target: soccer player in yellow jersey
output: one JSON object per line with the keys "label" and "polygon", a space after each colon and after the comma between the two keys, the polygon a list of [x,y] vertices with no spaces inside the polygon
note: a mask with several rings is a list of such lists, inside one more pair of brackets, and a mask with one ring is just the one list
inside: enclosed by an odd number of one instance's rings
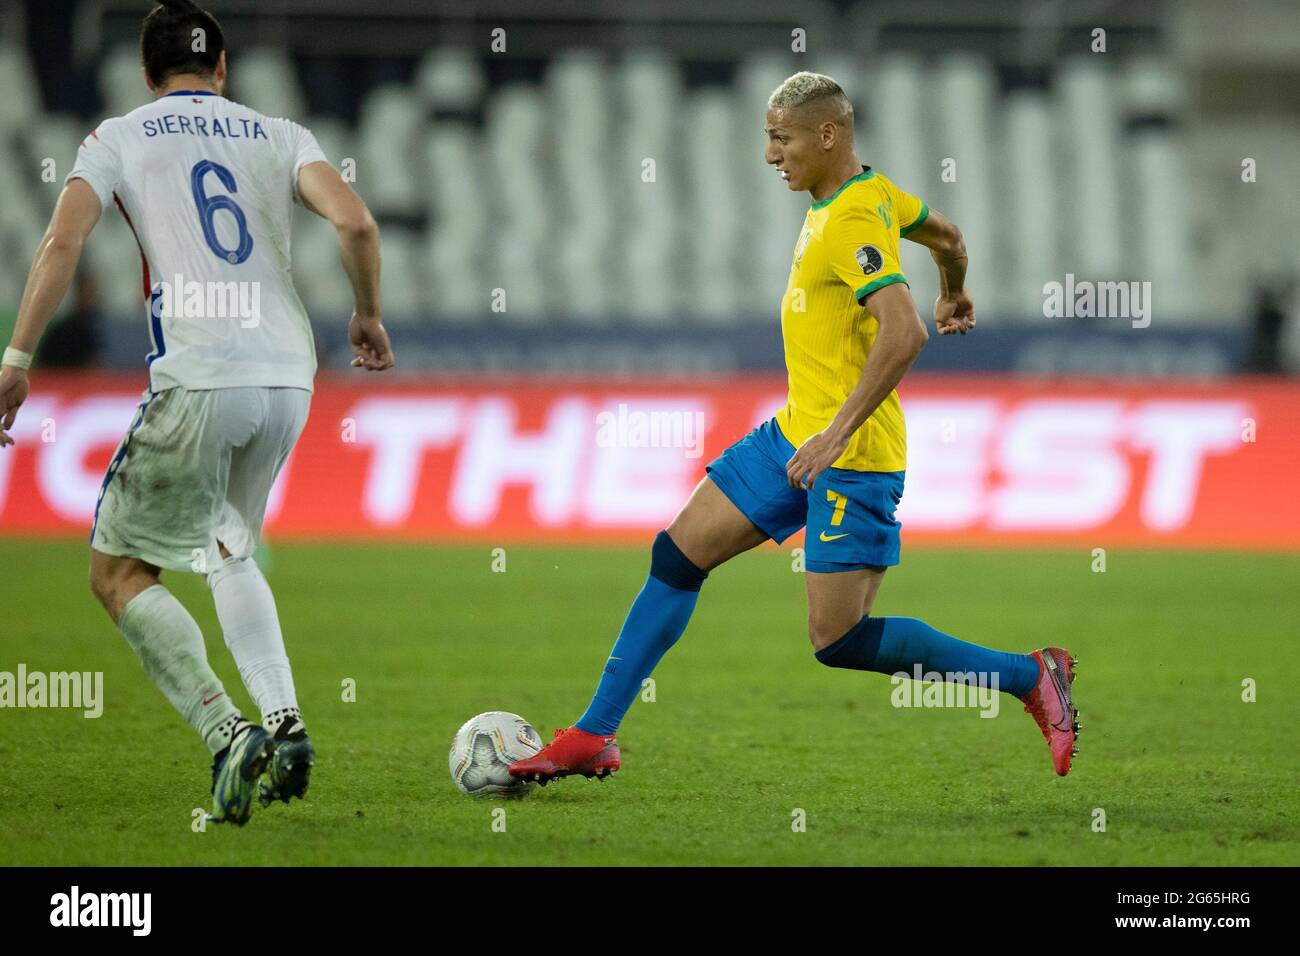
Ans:
{"label": "soccer player in yellow jersey", "polygon": [[630,610],[586,713],[535,756],[512,765],[514,775],[542,782],[572,773],[602,778],[620,767],[615,732],[645,678],[684,631],[708,571],[771,538],[780,542],[805,526],[809,636],[818,661],[828,666],[896,674],[928,674],[1012,693],[1034,717],[1050,748],[1056,773],[1068,773],[1078,728],[1071,690],[1075,661],[1062,647],[1048,647],[1027,654],[996,651],[956,639],[914,618],[870,616],[885,570],[899,562],[899,525],[894,512],[903,492],[906,462],[905,425],[896,388],[929,338],[898,261],[900,236],[928,247],[939,270],[940,291],[933,314],[938,334],[965,334],[976,327],[975,307],[964,285],[968,254],[957,226],[859,159],[854,146],[852,105],[830,77],[803,72],[790,76],[768,102],[766,158],[791,190],[808,191],[812,201],[796,241],[781,316],[789,388],[787,402],[777,415],[716,458],[678,516],[654,541],[649,577]]}

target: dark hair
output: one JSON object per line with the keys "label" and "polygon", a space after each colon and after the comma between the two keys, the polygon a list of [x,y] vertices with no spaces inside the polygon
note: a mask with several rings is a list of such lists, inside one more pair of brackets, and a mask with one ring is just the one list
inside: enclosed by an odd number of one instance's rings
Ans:
{"label": "dark hair", "polygon": [[[171,75],[186,73],[209,75],[214,72],[219,58],[224,49],[224,38],[219,24],[212,14],[199,8],[190,0],[157,0],[156,5],[144,19],[140,38],[141,60],[147,76],[153,84],[160,85]],[[195,50],[196,30],[201,31],[202,49]]]}

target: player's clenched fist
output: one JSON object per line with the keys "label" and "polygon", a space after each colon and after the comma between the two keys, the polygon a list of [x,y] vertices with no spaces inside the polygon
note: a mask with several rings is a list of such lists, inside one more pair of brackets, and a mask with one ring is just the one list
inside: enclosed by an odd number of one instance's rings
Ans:
{"label": "player's clenched fist", "polygon": [[13,426],[18,409],[28,396],[28,380],[25,370],[12,366],[0,366],[0,447],[14,444],[14,439],[7,433]]}
{"label": "player's clenched fist", "polygon": [[941,336],[955,332],[963,335],[977,324],[972,298],[967,291],[963,291],[937,297],[935,305],[935,318],[936,328]]}
{"label": "player's clenched fist", "polygon": [[354,313],[348,329],[348,334],[355,356],[351,363],[352,367],[361,367],[373,371],[384,370],[394,367],[395,361],[388,335],[379,317],[375,316],[361,316]]}

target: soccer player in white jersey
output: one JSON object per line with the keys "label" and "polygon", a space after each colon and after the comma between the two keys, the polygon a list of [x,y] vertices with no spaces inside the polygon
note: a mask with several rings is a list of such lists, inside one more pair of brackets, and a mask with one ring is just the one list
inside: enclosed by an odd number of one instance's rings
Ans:
{"label": "soccer player in white jersey", "polygon": [[[83,142],[33,262],[11,342],[0,363],[0,448],[13,442],[8,430],[28,392],[27,369],[40,338],[73,278],[86,238],[106,208],[115,204],[133,230],[142,260],[150,337],[149,388],[104,477],[91,534],[90,587],[135,651],[148,675],[206,743],[213,756],[213,820],[246,823],[255,793],[264,804],[304,794],[315,757],[300,714],[272,592],[253,559],[272,485],[306,421],[316,365],[311,327],[290,275],[290,222],[295,200],[333,224],[356,302],[348,331],[356,366],[378,372],[395,363],[380,315],[378,229],[366,206],[328,163],[310,131],[287,119],[269,118],[223,97],[227,73],[222,32],[215,18],[187,0],[160,0],[144,20],[140,41],[144,76],[155,102],[103,123]],[[243,718],[207,663],[203,638],[194,619],[159,580],[162,569],[206,573],[224,635],[263,724]]]}

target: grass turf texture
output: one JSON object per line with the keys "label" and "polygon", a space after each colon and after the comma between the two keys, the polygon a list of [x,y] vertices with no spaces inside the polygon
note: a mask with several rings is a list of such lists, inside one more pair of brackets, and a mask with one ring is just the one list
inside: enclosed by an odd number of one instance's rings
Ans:
{"label": "grass turf texture", "polygon": [[[878,864],[1255,865],[1300,863],[1300,751],[1292,742],[1300,659],[1294,628],[1300,556],[1110,552],[1106,573],[1092,573],[1090,553],[910,551],[886,579],[875,613],[917,616],[957,636],[1009,650],[1061,643],[1080,656],[1081,754],[1069,778],[1057,778],[1033,720],[1006,694],[997,719],[981,719],[976,710],[895,709],[887,677],[819,667],[806,640],[803,583],[787,552],[766,546],[712,573],[688,632],[656,672],[655,703],[636,702],[620,736],[625,768],[608,783],[568,778],[519,800],[463,798],[447,777],[447,744],[461,721],[482,710],[521,712],[545,737],[580,714],[648,564],[648,550],[508,549],[506,573],[492,573],[489,548],[277,544],[269,569],[318,762],[308,800],[256,811],[249,826],[192,832],[193,810],[209,806],[207,751],[156,690],[85,587],[85,548],[76,542],[1,541],[2,671],[103,670],[106,708],[98,720],[67,710],[0,710],[0,840],[5,864],[119,865],[376,864]],[[208,590],[198,576],[171,574],[164,579],[201,623],[216,671],[245,713],[254,713],[218,630]],[[1246,677],[1258,681],[1258,703],[1241,701]],[[506,808],[506,832],[492,831],[495,807]],[[795,808],[806,811],[807,832],[792,832]],[[1106,811],[1106,832],[1093,832],[1094,807]],[[355,680],[356,702],[341,700],[347,678]]]}

